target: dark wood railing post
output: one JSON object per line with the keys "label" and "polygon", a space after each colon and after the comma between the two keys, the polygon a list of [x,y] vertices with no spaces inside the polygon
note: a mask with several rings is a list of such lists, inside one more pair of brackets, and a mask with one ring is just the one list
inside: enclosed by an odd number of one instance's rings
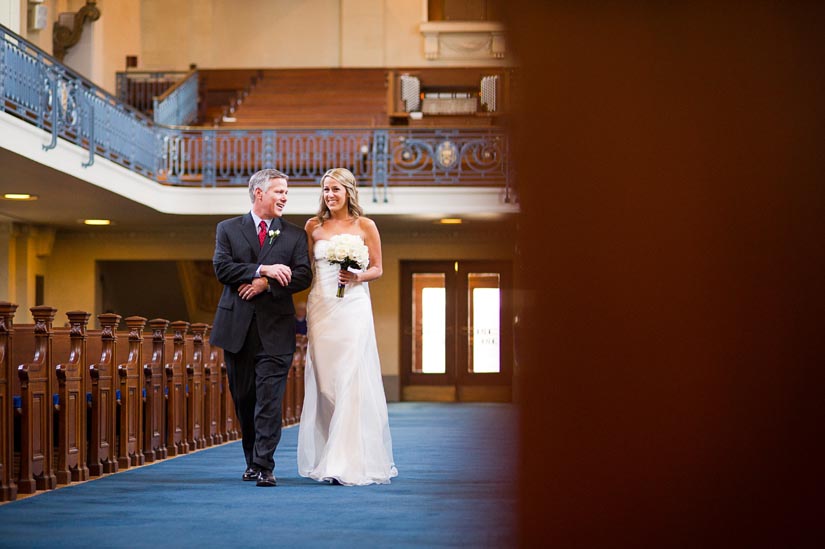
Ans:
{"label": "dark wood railing post", "polygon": [[296,354],[300,355],[296,363],[295,384],[295,389],[296,393],[295,400],[295,405],[296,423],[300,423],[304,398],[304,389],[305,371],[307,348],[307,336],[299,333],[296,337]]}
{"label": "dark wood railing post", "polygon": [[282,401],[282,425],[287,426],[291,425],[295,422],[294,413],[294,398],[295,376],[296,371],[295,360],[297,356],[297,352],[293,356],[293,361],[291,366],[288,371],[285,391]]}
{"label": "dark wood railing post", "polygon": [[226,364],[221,351],[221,360],[220,364],[222,383],[222,414],[223,424],[225,428],[226,434],[225,440],[234,440],[238,439],[240,435],[238,422],[236,416],[233,398],[229,389]]}
{"label": "dark wood railing post", "polygon": [[18,492],[24,494],[30,494],[38,490],[48,490],[57,487],[53,464],[53,393],[51,380],[52,340],[52,323],[57,309],[46,306],[37,306],[30,309],[35,322],[34,332],[35,350],[31,362],[21,364],[18,368],[18,374],[21,384],[22,408],[20,477],[18,483]]}
{"label": "dark wood railing post", "polygon": [[14,443],[13,432],[14,414],[12,382],[13,376],[13,319],[18,305],[8,302],[0,302],[0,502],[16,500],[17,488],[13,473],[13,457]]}
{"label": "dark wood railing post", "polygon": [[208,326],[204,335],[205,355],[204,372],[205,396],[204,411],[204,419],[206,439],[206,447],[223,443],[222,429],[220,427],[220,386],[221,382],[220,373],[220,366],[218,362],[218,348],[208,344],[209,334],[212,326]]}
{"label": "dark wood railing post", "polygon": [[87,446],[86,423],[87,415],[85,374],[87,326],[91,314],[83,311],[66,312],[70,326],[70,344],[68,360],[55,366],[60,406],[59,414],[61,427],[58,434],[58,462],[56,474],[58,484],[89,480],[89,472],[86,460]]}
{"label": "dark wood railing post", "polygon": [[144,440],[143,449],[146,463],[150,463],[158,459],[165,459],[167,455],[164,433],[165,423],[165,405],[164,390],[166,386],[164,382],[165,348],[165,335],[170,321],[163,319],[153,319],[148,322],[152,332],[152,350],[150,360],[143,365],[146,396],[144,407]]}
{"label": "dark wood railing post", "polygon": [[189,449],[185,434],[186,428],[186,404],[184,368],[185,360],[184,354],[185,340],[185,335],[190,323],[183,321],[175,321],[170,324],[173,331],[173,349],[171,358],[165,365],[167,384],[167,449],[170,456],[188,453]]}
{"label": "dark wood railing post", "polygon": [[204,335],[209,326],[204,323],[195,323],[190,326],[193,333],[192,346],[192,354],[187,363],[188,403],[188,425],[189,443],[192,449],[204,448],[206,444],[204,415]]}
{"label": "dark wood railing post", "polygon": [[114,313],[104,313],[97,316],[101,329],[101,354],[90,367],[92,402],[91,443],[89,461],[89,471],[91,476],[100,476],[105,473],[112,473],[118,471],[118,464],[115,458],[116,444],[116,392],[114,379],[116,348],[116,328],[122,316]]}
{"label": "dark wood railing post", "polygon": [[118,447],[118,463],[120,468],[144,464],[145,460],[142,450],[142,398],[141,391],[144,386],[141,364],[142,344],[143,338],[142,331],[148,319],[138,316],[132,316],[125,319],[129,331],[128,340],[128,357],[126,362],[118,365],[119,384],[121,397],[120,411],[120,435]]}

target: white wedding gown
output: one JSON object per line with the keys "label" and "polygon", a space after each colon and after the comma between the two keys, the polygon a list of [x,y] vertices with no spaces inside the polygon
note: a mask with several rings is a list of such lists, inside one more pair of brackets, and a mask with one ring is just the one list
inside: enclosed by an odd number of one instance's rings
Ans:
{"label": "white wedding gown", "polygon": [[383,388],[368,286],[365,282],[346,285],[344,298],[336,297],[339,266],[328,262],[325,257],[329,240],[317,240],[315,244],[314,278],[307,305],[308,345],[305,374],[305,395],[298,436],[298,469],[300,475],[320,481],[337,481],[345,485],[364,485],[388,482],[398,474],[394,464],[386,401]]}

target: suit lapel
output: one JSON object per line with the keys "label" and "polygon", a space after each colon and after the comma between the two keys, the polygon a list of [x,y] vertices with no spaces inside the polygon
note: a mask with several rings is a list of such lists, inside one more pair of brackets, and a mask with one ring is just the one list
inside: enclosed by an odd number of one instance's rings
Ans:
{"label": "suit lapel", "polygon": [[241,222],[241,231],[246,241],[247,241],[254,252],[258,252],[261,248],[259,242],[257,234],[257,227],[254,226],[254,221],[250,212],[242,217]]}

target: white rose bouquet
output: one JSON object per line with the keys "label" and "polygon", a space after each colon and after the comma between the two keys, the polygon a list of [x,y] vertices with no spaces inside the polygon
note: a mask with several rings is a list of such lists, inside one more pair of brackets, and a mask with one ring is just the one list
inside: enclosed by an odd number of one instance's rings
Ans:
{"label": "white rose bouquet", "polygon": [[[330,243],[327,249],[326,258],[330,263],[339,264],[341,269],[348,269],[355,267],[362,269],[366,268],[369,262],[369,252],[367,247],[360,236],[349,234],[339,234],[330,238]],[[337,293],[337,298],[343,298],[345,285],[339,282]]]}

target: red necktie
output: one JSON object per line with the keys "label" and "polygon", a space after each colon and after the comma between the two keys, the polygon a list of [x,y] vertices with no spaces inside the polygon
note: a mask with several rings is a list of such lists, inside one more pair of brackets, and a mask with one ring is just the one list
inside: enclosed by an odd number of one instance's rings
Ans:
{"label": "red necktie", "polygon": [[265,221],[261,220],[260,224],[259,225],[259,230],[258,235],[260,246],[263,247],[263,246],[267,231],[267,225]]}

